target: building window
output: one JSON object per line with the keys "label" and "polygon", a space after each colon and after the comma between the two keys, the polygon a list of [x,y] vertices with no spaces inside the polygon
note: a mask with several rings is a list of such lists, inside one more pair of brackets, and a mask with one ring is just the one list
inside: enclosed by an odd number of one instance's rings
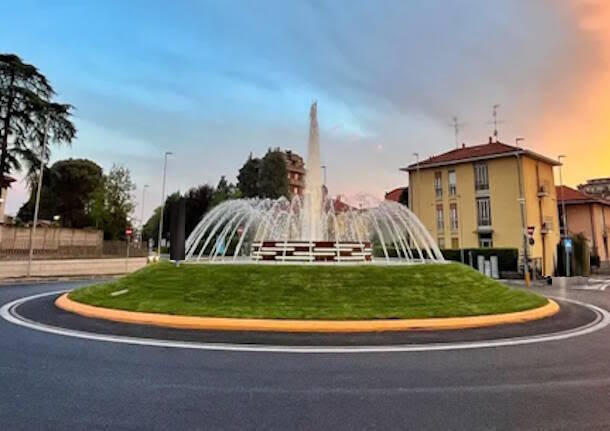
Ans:
{"label": "building window", "polygon": [[477,201],[477,208],[478,226],[491,226],[491,217],[490,200],[487,196],[487,198],[477,198],[476,203]]}
{"label": "building window", "polygon": [[450,170],[448,174],[449,188],[449,195],[452,196],[456,196],[457,192],[456,178],[456,174],[454,170]]}
{"label": "building window", "polygon": [[435,172],[435,177],[434,182],[435,192],[436,198],[441,198],[442,196],[442,172],[438,171],[440,172]]}
{"label": "building window", "polygon": [[492,234],[490,233],[486,233],[488,234],[479,234],[479,247],[484,248],[492,248],[493,246]]}
{"label": "building window", "polygon": [[444,225],[443,206],[441,205],[437,205],[436,209],[437,219],[437,230],[439,231],[443,231],[444,229]]}
{"label": "building window", "polygon": [[489,185],[488,168],[486,163],[477,163],[474,165],[475,173],[475,190],[489,190]]}
{"label": "building window", "polygon": [[299,188],[295,187],[293,189],[293,195],[298,195],[298,189]]}
{"label": "building window", "polygon": [[437,240],[437,244],[440,249],[444,249],[445,247],[445,241],[443,237],[439,237]]}
{"label": "building window", "polygon": [[456,237],[452,237],[451,242],[451,248],[454,249],[459,249],[459,239]]}
{"label": "building window", "polygon": [[451,228],[454,232],[458,229],[458,215],[457,204],[453,203],[451,204],[450,205],[450,220]]}

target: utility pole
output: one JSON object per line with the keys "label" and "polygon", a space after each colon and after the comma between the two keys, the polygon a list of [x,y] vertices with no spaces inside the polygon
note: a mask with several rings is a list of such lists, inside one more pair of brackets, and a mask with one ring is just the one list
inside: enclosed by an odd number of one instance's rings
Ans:
{"label": "utility pole", "polygon": [[171,152],[165,152],[164,159],[163,177],[162,184],[162,192],[161,211],[159,219],[158,238],[158,255],[159,261],[161,254],[161,246],[163,226],[163,220],[165,201],[165,190],[166,180],[167,160],[168,156],[174,154]]}
{"label": "utility pole", "polygon": [[[523,189],[523,180],[520,153],[520,148],[516,152],[517,165],[518,171],[519,198],[521,218],[522,230],[523,253],[524,271],[524,278],[526,287],[530,288],[529,258],[528,255],[528,244],[526,220],[525,203],[526,205]],[[524,138],[516,138],[516,147],[519,147],[519,142],[524,140]]]}
{"label": "utility pole", "polygon": [[458,121],[458,117],[454,115],[452,124],[450,126],[454,129],[455,137],[455,145],[457,150],[459,147],[459,132],[461,128],[466,124],[464,123],[459,123]]}
{"label": "utility pole", "polygon": [[566,245],[566,239],[568,238],[567,221],[566,209],[564,195],[562,175],[562,159],[567,157],[564,155],[559,155],[558,160],[560,164],[559,166],[560,186],[560,196],[562,208],[563,232],[563,236],[562,236],[565,255],[565,262],[566,276],[570,278],[570,254]]}
{"label": "utility pole", "polygon": [[44,170],[45,152],[47,141],[49,117],[47,112],[45,115],[44,134],[41,147],[40,164],[40,171],[38,180],[33,223],[30,230],[29,243],[29,253],[27,269],[27,277],[31,277],[31,267],[33,256],[33,240],[38,219],[41,190]]}
{"label": "utility pole", "polygon": [[321,167],[323,171],[323,185],[326,186],[326,171],[327,173],[326,169],[327,169],[326,165],[322,165]]}

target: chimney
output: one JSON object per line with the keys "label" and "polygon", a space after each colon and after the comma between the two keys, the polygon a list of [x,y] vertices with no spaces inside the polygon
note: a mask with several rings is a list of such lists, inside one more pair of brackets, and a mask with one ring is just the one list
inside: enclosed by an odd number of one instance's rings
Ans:
{"label": "chimney", "polygon": [[489,143],[490,145],[493,141],[493,140],[492,136],[489,136]]}
{"label": "chimney", "polygon": [[466,148],[466,144],[464,143],[462,143],[462,149]]}

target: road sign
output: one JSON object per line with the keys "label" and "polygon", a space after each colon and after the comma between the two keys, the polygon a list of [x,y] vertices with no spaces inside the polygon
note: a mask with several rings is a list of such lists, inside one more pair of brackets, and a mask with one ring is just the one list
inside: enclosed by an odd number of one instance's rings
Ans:
{"label": "road sign", "polygon": [[133,229],[130,227],[128,227],[125,231],[126,236],[132,236],[133,232]]}
{"label": "road sign", "polygon": [[529,236],[532,236],[534,234],[535,230],[535,226],[528,226],[527,228],[527,232]]}

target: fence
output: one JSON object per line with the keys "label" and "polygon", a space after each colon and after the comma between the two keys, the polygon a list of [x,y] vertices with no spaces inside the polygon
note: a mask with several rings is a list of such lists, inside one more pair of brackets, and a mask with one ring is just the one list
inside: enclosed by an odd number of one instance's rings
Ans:
{"label": "fence", "polygon": [[[42,226],[37,228],[32,240],[33,254],[34,259],[63,259],[86,258],[102,258],[123,257],[127,255],[127,243],[123,241],[104,241],[102,231],[93,229],[77,229]],[[30,227],[0,226],[0,260],[26,260],[29,254],[30,238]],[[133,243],[129,247],[129,255],[133,257],[143,257],[147,255],[147,249],[145,244]]]}

